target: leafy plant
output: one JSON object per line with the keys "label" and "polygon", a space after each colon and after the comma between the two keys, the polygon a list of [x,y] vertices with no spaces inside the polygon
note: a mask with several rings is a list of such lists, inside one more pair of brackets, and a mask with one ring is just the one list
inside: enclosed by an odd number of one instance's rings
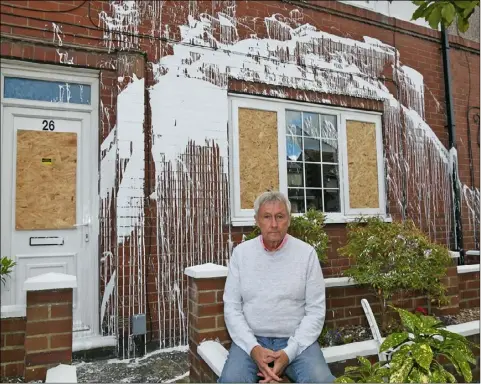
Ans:
{"label": "leafy plant", "polygon": [[377,362],[373,364],[368,360],[361,356],[357,357],[360,364],[359,366],[347,366],[345,369],[345,374],[335,379],[334,383],[385,383],[384,378],[389,376],[389,368],[385,366],[385,362]]}
{"label": "leafy plant", "polygon": [[[324,229],[325,221],[325,214],[319,211],[311,209],[307,211],[305,215],[292,216],[288,232],[291,235],[313,246],[317,254],[320,261],[324,262],[327,258],[326,252],[328,243],[328,237]],[[247,235],[245,239],[248,240],[252,239],[260,235],[260,230],[256,225],[253,230]]]}
{"label": "leafy plant", "polygon": [[364,284],[370,286],[380,305],[381,317],[381,327],[385,332],[388,327],[387,310],[394,294],[399,291],[419,291],[428,295],[433,301],[438,300],[439,304],[446,302],[445,292],[446,288],[440,280],[446,273],[446,268],[451,262],[448,250],[443,246],[433,243],[411,222],[407,221],[403,223],[399,222],[388,223],[378,218],[368,218],[359,220],[348,225],[348,240],[346,245],[338,250],[340,254],[349,257],[351,261],[351,267],[344,271],[344,275],[352,278],[359,284]]}
{"label": "leafy plant", "polygon": [[423,17],[433,29],[437,29],[440,23],[446,27],[450,26],[456,19],[459,32],[466,32],[469,27],[469,17],[473,14],[476,7],[480,6],[480,0],[472,1],[448,0],[443,1],[435,0],[420,0],[416,1],[411,1],[418,7],[412,16],[412,20],[416,20]]}
{"label": "leafy plant", "polygon": [[476,365],[476,359],[471,348],[479,348],[479,346],[467,340],[464,336],[442,329],[443,323],[434,317],[411,313],[402,309],[394,308],[399,314],[404,328],[403,332],[390,334],[380,346],[380,352],[394,350],[390,361],[372,365],[365,359],[360,361],[362,366],[356,367],[346,367],[344,376],[339,377],[334,381],[339,383],[356,382],[425,383],[456,383],[456,377],[446,370],[439,361],[441,357],[446,358],[454,367],[457,373],[464,378],[465,382],[472,382],[472,372],[469,364]]}
{"label": "leafy plant", "polygon": [[0,275],[1,280],[4,285],[6,282],[6,277],[9,276],[13,269],[16,263],[14,262],[9,258],[4,256],[1,260]]}

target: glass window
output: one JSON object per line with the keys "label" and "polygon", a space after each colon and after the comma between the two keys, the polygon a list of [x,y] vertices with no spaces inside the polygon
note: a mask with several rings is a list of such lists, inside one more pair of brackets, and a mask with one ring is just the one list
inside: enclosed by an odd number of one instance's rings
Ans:
{"label": "glass window", "polygon": [[288,196],[292,206],[292,213],[304,213],[309,209],[315,209],[327,212],[341,212],[340,197],[337,115],[333,115],[294,111],[286,110],[286,149]]}
{"label": "glass window", "polygon": [[4,82],[4,98],[10,98],[41,101],[91,105],[91,87],[87,84],[59,82],[15,77],[5,77]]}

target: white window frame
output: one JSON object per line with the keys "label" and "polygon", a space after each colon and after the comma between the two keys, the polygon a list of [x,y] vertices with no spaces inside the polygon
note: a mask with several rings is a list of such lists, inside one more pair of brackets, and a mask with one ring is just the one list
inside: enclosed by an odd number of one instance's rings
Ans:
{"label": "white window frame", "polygon": [[[345,223],[353,221],[361,216],[380,216],[387,221],[391,220],[386,215],[385,183],[384,170],[384,153],[382,139],[382,128],[381,113],[372,111],[361,111],[340,107],[334,107],[277,99],[276,100],[254,96],[229,94],[229,170],[231,178],[230,186],[231,206],[231,221],[233,226],[251,226],[255,224],[253,207],[249,209],[241,209],[240,182],[238,108],[247,108],[259,110],[272,111],[277,113],[279,190],[287,194],[286,127],[286,110],[290,110],[323,114],[336,115],[337,119],[339,152],[338,151],[340,200],[341,212],[326,212],[326,223]],[[378,173],[379,208],[349,209],[349,192],[348,165],[346,141],[346,120],[353,120],[376,124],[376,141]]]}

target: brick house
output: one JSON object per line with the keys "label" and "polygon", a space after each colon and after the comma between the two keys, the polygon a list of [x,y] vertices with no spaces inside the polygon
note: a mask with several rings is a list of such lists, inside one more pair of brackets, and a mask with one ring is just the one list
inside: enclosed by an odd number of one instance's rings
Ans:
{"label": "brick house", "polygon": [[[448,34],[453,122],[449,124],[443,60],[442,32],[431,29],[423,22],[409,22],[415,7],[408,2],[368,1],[189,1],[2,1],[1,10],[2,255],[9,255],[18,263],[12,277],[2,289],[2,317],[25,316],[24,279],[49,271],[76,275],[78,285],[73,294],[73,350],[116,345],[122,357],[153,340],[161,348],[187,344],[187,284],[183,268],[207,262],[226,264],[231,250],[254,225],[252,204],[258,192],[276,188],[288,193],[296,214],[311,208],[325,210],[330,241],[328,259],[322,269],[326,278],[340,276],[349,263],[335,251],[346,241],[346,223],[361,215],[380,215],[387,220],[412,219],[435,240],[479,264],[479,12],[472,17],[470,30],[462,37],[452,30]],[[459,175],[453,190],[453,168]],[[144,320],[147,334],[144,341],[141,330]]]}

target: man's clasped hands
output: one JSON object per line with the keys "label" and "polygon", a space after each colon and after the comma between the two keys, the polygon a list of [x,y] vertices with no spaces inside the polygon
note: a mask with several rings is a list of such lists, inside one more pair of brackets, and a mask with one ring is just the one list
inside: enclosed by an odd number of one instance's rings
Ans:
{"label": "man's clasped hands", "polygon": [[[255,361],[259,369],[258,375],[263,379],[258,382],[263,383],[276,382],[280,382],[283,380],[281,378],[282,374],[289,363],[289,359],[287,355],[283,350],[277,351],[273,351],[258,345],[252,349],[251,354],[252,359]],[[272,368],[268,365],[274,361],[274,365]]]}

